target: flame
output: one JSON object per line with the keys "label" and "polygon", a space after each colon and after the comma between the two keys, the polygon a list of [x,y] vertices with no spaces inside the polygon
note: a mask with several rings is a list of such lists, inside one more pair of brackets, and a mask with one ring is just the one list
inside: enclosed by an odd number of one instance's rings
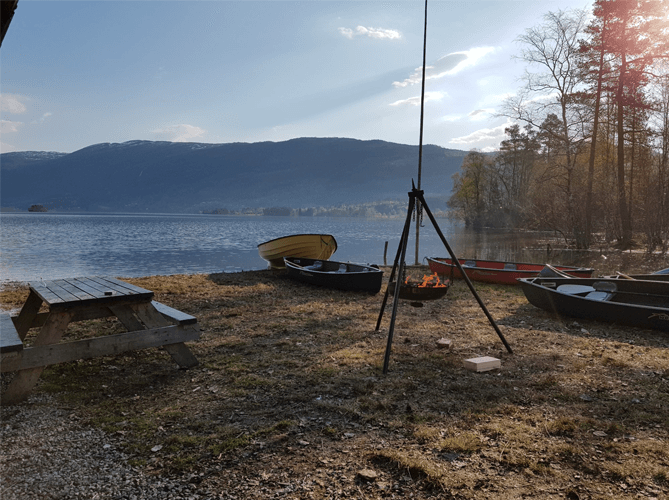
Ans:
{"label": "flame", "polygon": [[[447,287],[446,283],[441,282],[436,272],[431,275],[424,275],[422,279],[422,283],[417,285],[418,288],[438,288]],[[410,280],[410,276],[405,279],[405,285],[411,285]]]}

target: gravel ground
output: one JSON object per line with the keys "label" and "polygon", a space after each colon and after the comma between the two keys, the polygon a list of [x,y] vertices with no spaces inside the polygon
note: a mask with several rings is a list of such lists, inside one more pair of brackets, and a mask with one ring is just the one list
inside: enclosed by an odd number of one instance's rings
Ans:
{"label": "gravel ground", "polygon": [[119,449],[114,439],[100,430],[82,426],[71,412],[58,406],[53,398],[42,394],[36,394],[20,405],[1,408],[0,449],[0,496],[1,500],[93,499],[199,499],[220,498],[215,492],[196,491],[196,486],[187,476],[180,481],[149,475],[127,464],[127,458]]}

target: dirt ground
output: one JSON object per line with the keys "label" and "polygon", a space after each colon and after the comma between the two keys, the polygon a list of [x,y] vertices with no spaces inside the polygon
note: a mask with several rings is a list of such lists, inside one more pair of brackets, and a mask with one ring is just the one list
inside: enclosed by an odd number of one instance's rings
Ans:
{"label": "dirt ground", "polygon": [[[388,374],[382,373],[392,307],[387,306],[379,332],[375,330],[386,285],[378,295],[328,290],[293,282],[281,272],[267,270],[228,274],[152,277],[126,280],[155,292],[156,300],[198,317],[203,337],[190,346],[202,364],[190,370],[180,370],[163,350],[154,349],[48,367],[35,390],[51,393],[85,425],[96,426],[117,437],[135,465],[155,474],[186,477],[197,490],[215,492],[222,498],[281,498],[552,499],[669,498],[669,333],[554,317],[528,303],[519,287],[476,284],[476,289],[514,352],[509,354],[464,282],[456,281],[445,298],[416,307],[402,301],[398,308]],[[123,330],[114,319],[70,325],[69,339]],[[479,374],[463,368],[463,360],[488,355],[501,360],[501,368]],[[18,308],[28,294],[25,285],[0,291],[3,309]],[[439,348],[437,340],[450,339],[451,348]],[[412,275],[421,276],[425,269],[413,268]]]}

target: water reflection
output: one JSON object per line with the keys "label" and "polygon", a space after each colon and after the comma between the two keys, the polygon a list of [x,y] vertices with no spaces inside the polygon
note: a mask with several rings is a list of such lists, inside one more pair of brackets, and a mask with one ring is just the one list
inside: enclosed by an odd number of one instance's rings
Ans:
{"label": "water reflection", "polygon": [[[244,217],[205,215],[123,214],[31,214],[0,214],[0,280],[5,281],[23,281],[88,275],[135,276],[184,273],[189,274],[256,269],[264,269],[267,265],[257,254],[257,244],[288,234],[311,233],[333,234],[339,245],[333,260],[383,264],[385,242],[388,241],[387,264],[392,264],[396,254],[404,221],[378,219],[291,217]],[[460,257],[496,260],[534,262],[573,265],[588,265],[611,272],[619,269],[626,272],[639,271],[642,264],[654,270],[669,267],[666,258],[614,252],[579,252],[559,249],[562,242],[550,233],[509,232],[492,230],[472,231],[446,220],[437,220],[452,250]],[[420,234],[419,262],[427,256],[445,257],[447,252],[437,233],[428,221]],[[412,264],[415,258],[415,232],[411,230],[407,252],[407,263]]]}

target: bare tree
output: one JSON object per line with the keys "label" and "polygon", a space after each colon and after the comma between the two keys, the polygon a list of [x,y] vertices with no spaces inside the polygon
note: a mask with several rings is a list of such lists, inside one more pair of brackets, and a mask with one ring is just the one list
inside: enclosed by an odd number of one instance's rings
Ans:
{"label": "bare tree", "polygon": [[[527,30],[518,40],[523,46],[520,59],[529,64],[524,76],[524,86],[516,97],[509,99],[505,104],[503,114],[537,128],[542,133],[560,144],[561,158],[558,165],[566,171],[565,180],[566,208],[574,225],[571,231],[577,246],[582,247],[588,245],[583,230],[578,224],[576,215],[577,209],[571,182],[578,154],[587,135],[586,128],[587,119],[583,115],[584,109],[580,101],[576,97],[583,84],[578,59],[580,44],[586,25],[586,12],[580,10],[551,12],[545,15],[543,24]],[[555,116],[560,122],[559,126],[543,127],[546,117],[551,115]]]}

